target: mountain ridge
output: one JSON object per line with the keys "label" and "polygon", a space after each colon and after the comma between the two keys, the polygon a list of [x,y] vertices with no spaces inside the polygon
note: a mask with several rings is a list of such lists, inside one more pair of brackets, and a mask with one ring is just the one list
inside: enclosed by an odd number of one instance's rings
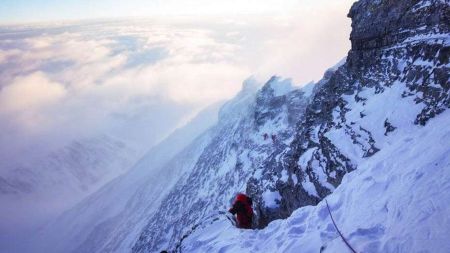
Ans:
{"label": "mountain ridge", "polygon": [[[294,139],[286,138],[287,143],[277,142],[273,152],[265,153],[263,161],[257,164],[235,161],[227,167],[226,173],[248,174],[251,166],[253,173],[247,180],[245,192],[253,198],[258,227],[264,227],[273,220],[289,217],[292,212],[303,206],[317,204],[337,188],[346,174],[358,169],[358,165],[367,160],[389,145],[391,136],[415,125],[423,125],[450,107],[448,85],[448,71],[449,30],[448,25],[448,3],[440,1],[387,1],[372,1],[360,0],[354,4],[349,14],[352,19],[351,49],[344,64],[328,74],[316,85],[308,102],[304,104],[304,112],[296,115],[297,123],[292,131]],[[133,252],[153,252],[165,248],[173,248],[176,243],[176,238],[189,231],[191,226],[214,209],[226,209],[226,199],[210,192],[219,192],[231,198],[234,191],[242,191],[242,184],[218,174],[197,173],[194,167],[190,181],[184,181],[176,188],[144,230],[133,248]],[[209,193],[200,198],[190,190],[192,186]],[[226,159],[237,155],[224,153],[212,154],[208,157],[222,157]],[[223,180],[228,187],[216,189],[217,180]],[[273,107],[277,109],[284,107],[282,102]],[[266,109],[273,112],[276,118],[280,111]],[[185,209],[175,207],[182,202]],[[418,12],[413,6],[423,6]],[[247,136],[257,133],[257,126],[254,132],[249,132]],[[240,145],[248,142],[242,137]],[[208,161],[206,157],[200,157],[200,161]],[[217,164],[211,163],[211,170]],[[251,151],[258,152],[253,146]]]}

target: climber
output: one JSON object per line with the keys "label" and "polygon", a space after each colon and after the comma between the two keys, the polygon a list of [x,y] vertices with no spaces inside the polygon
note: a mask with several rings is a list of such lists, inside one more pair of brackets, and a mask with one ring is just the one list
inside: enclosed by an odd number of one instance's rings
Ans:
{"label": "climber", "polygon": [[263,136],[264,140],[267,140],[268,138],[268,134],[266,133],[265,132]]}
{"label": "climber", "polygon": [[252,199],[244,194],[241,193],[237,194],[237,195],[232,207],[232,208],[229,209],[229,212],[234,215],[237,214],[237,227],[247,229],[251,229],[252,225],[253,214],[252,203]]}
{"label": "climber", "polygon": [[271,136],[272,141],[275,142],[276,142],[276,136],[277,135],[273,134]]}

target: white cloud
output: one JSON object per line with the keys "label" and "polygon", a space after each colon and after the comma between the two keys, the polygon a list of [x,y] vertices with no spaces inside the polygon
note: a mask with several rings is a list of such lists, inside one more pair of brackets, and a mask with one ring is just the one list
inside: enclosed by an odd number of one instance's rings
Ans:
{"label": "white cloud", "polygon": [[[0,40],[0,75],[2,126],[12,130],[8,132],[8,138],[0,133],[0,150],[14,134],[27,146],[31,136],[64,141],[66,137],[93,134],[101,131],[120,135],[124,138],[129,138],[126,131],[116,129],[127,126],[146,136],[137,141],[148,147],[163,137],[188,116],[201,108],[217,101],[229,98],[239,90],[244,79],[255,74],[263,81],[275,73],[291,78],[299,85],[320,78],[324,70],[344,56],[349,47],[348,40],[349,23],[345,16],[349,0],[327,5],[321,0],[321,11],[316,7],[309,7],[291,16],[236,16],[224,18],[214,17],[203,18],[189,17],[180,17],[168,19],[142,19],[108,22],[71,23],[51,26],[41,25],[26,27],[16,27],[9,31],[10,37]],[[166,116],[167,120],[153,121],[153,115]],[[32,94],[24,101],[20,94]]]}
{"label": "white cloud", "polygon": [[8,58],[16,56],[20,54],[21,52],[21,51],[16,49],[8,50],[4,50],[0,49],[0,63],[3,63],[7,61],[8,59]]}
{"label": "white cloud", "polygon": [[196,104],[202,106],[213,103],[232,96],[237,92],[241,85],[241,81],[249,75],[249,69],[224,63],[213,63],[201,62],[199,63],[183,63],[166,66],[163,64],[151,67],[148,70],[149,75],[153,75],[155,79],[154,83],[160,84],[158,90],[168,98],[179,103]]}
{"label": "white cloud", "polygon": [[[20,162],[27,158],[14,161],[14,157],[21,156],[24,148],[28,148],[36,145],[39,138],[43,147],[48,146],[49,148],[54,141],[55,136],[50,133],[61,132],[61,125],[55,124],[60,115],[49,112],[59,107],[61,103],[67,96],[67,91],[61,84],[50,80],[43,72],[33,72],[28,75],[15,78],[13,82],[0,90],[0,121],[2,130],[0,133],[0,159],[4,161],[13,162]],[[27,151],[28,158],[31,154]]]}
{"label": "white cloud", "polygon": [[26,111],[37,111],[44,107],[52,106],[62,99],[66,95],[66,91],[62,85],[56,82],[49,80],[45,74],[41,72],[35,72],[23,77],[18,77],[10,84],[2,89],[0,93],[0,113],[9,114],[17,114]]}

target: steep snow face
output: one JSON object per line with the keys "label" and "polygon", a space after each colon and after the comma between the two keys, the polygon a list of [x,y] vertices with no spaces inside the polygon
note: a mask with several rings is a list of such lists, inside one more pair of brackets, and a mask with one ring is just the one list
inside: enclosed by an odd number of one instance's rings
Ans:
{"label": "steep snow face", "polygon": [[[338,227],[353,248],[358,252],[374,253],[429,252],[443,253],[450,252],[450,243],[447,237],[450,233],[450,206],[447,201],[450,197],[450,129],[447,127],[450,121],[450,110],[429,121],[425,127],[411,125],[401,132],[394,132],[388,139],[383,149],[360,163],[357,170],[347,174],[338,188],[327,197],[333,217]],[[333,225],[324,200],[316,206],[304,207],[294,211],[288,219],[272,221],[264,230],[241,230],[236,228],[223,216],[207,220],[182,242],[181,252],[281,252],[287,253],[350,252]]]}
{"label": "steep snow face", "polygon": [[162,249],[169,248],[175,248],[182,236],[189,231],[191,226],[218,210],[225,210],[228,206],[236,192],[245,191],[246,183],[251,176],[259,172],[263,162],[277,151],[286,149],[292,139],[293,131],[299,116],[303,114],[308,99],[301,90],[294,90],[289,80],[283,80],[277,77],[273,77],[258,92],[245,89],[232,100],[224,105],[220,113],[219,122],[212,130],[212,139],[188,173],[180,179],[169,194],[162,202],[155,215],[151,217],[133,248],[133,252],[158,252]]}
{"label": "steep snow face", "polygon": [[103,135],[98,137],[74,141],[68,145],[52,152],[46,156],[34,159],[25,158],[25,161],[20,161],[9,168],[3,168],[0,180],[0,216],[5,217],[0,220],[0,241],[2,245],[11,241],[14,237],[19,236],[57,216],[63,211],[73,206],[83,198],[95,191],[112,179],[126,172],[138,158],[139,152],[129,144],[111,137]]}
{"label": "steep snow face", "polygon": [[[255,201],[260,228],[275,219],[288,217],[293,211],[302,206],[316,204],[335,189],[341,182],[344,175],[358,168],[360,164],[387,146],[391,135],[409,128],[412,124],[425,125],[429,120],[450,107],[449,74],[450,31],[448,26],[449,2],[435,1],[430,5],[424,3],[420,11],[414,11],[414,7],[419,1],[403,1],[358,1],[352,8],[349,15],[353,18],[352,48],[344,64],[334,72],[327,72],[322,80],[316,85],[314,93],[300,121],[292,144],[287,148],[274,155],[265,162],[261,172],[249,180],[247,191]],[[278,205],[269,204],[265,199],[269,191],[282,196],[276,200]]]}

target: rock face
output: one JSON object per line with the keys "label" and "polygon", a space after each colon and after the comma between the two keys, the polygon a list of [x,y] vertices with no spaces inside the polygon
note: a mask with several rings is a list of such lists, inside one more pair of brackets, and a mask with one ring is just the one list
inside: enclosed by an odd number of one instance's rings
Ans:
{"label": "rock face", "polygon": [[[379,1],[358,1],[351,9],[349,15],[352,19],[352,31],[351,35],[352,49],[349,54],[347,65],[353,73],[360,76],[366,85],[373,85],[389,82],[399,80],[407,85],[410,91],[405,91],[404,97],[422,92],[422,96],[416,96],[416,100],[427,105],[418,116],[415,123],[424,125],[428,119],[441,112],[450,106],[449,90],[450,86],[449,82],[450,72],[448,68],[450,49],[446,44],[450,31],[450,11],[449,2],[441,0]],[[364,73],[376,73],[376,71],[383,71],[390,74],[381,80],[364,78]],[[382,86],[378,85],[381,91]]]}
{"label": "rock face", "polygon": [[352,44],[352,51],[368,50],[373,49],[391,46],[403,42],[408,38],[415,37],[432,33],[448,33],[448,24],[450,16],[448,9],[448,2],[441,0],[415,0],[405,1],[383,0],[375,0],[373,1],[358,1],[352,7],[348,15],[352,20],[352,31],[350,37]]}
{"label": "rock face", "polygon": [[255,96],[243,92],[223,108],[212,141],[203,151],[189,175],[179,181],[144,229],[133,248],[133,252],[156,252],[162,249],[174,249],[181,237],[205,217],[210,217],[217,210],[225,210],[235,193],[244,190],[253,198],[258,227],[264,227],[273,219],[286,218],[299,207],[316,204],[335,189],[341,182],[345,174],[358,168],[358,164],[375,154],[389,143],[400,132],[426,124],[429,120],[450,107],[449,86],[449,53],[450,49],[449,16],[449,2],[440,0],[360,0],[353,5],[349,15],[352,19],[351,49],[344,64],[324,74],[324,78],[316,84],[310,96],[306,96],[307,89],[292,89],[283,81],[273,77]]}

